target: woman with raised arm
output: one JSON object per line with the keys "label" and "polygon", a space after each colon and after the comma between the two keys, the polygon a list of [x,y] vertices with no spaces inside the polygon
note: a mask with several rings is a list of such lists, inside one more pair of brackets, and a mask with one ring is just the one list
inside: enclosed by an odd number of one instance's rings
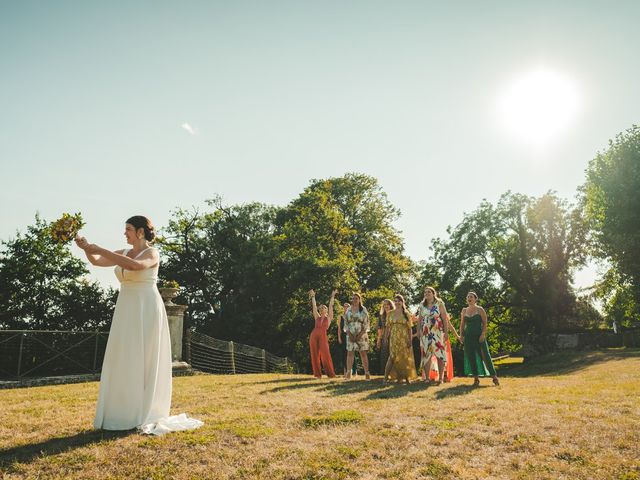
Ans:
{"label": "woman with raised arm", "polygon": [[355,352],[359,352],[361,357],[365,373],[365,377],[368,381],[370,376],[367,352],[369,348],[369,342],[368,333],[370,330],[370,322],[367,309],[362,304],[362,296],[358,293],[354,293],[352,297],[350,306],[345,314],[345,332],[347,336],[347,379],[351,379],[351,371],[355,356]]}
{"label": "woman with raised arm", "polygon": [[409,383],[417,376],[415,368],[412,346],[412,316],[406,307],[404,299],[401,295],[397,294],[394,298],[394,308],[388,315],[388,323],[390,331],[389,352],[389,357],[385,368],[384,379],[385,384],[390,379]]}
{"label": "woman with raised arm", "polygon": [[442,383],[447,361],[445,335],[447,331],[447,320],[448,316],[444,304],[441,299],[437,297],[437,293],[433,287],[427,286],[424,291],[424,297],[418,309],[419,319],[421,326],[419,333],[421,342],[422,364],[423,371],[428,372],[430,365],[432,356],[436,357],[439,372],[438,377],[437,384]]}
{"label": "woman with raised arm", "polygon": [[188,418],[184,414],[170,417],[172,384],[171,348],[166,310],[157,288],[159,253],[151,245],[156,235],[152,224],[145,216],[133,216],[126,221],[124,235],[131,248],[111,251],[90,243],[83,237],[78,237],[75,242],[85,253],[87,258],[93,265],[107,267],[114,266],[116,275],[121,285],[113,316],[102,367],[98,400],[94,425],[96,429],[115,430],[129,430],[137,427],[144,433],[160,434],[172,431],[196,428],[202,425],[200,421]]}
{"label": "woman with raised arm", "polygon": [[485,311],[481,306],[477,305],[478,297],[475,292],[469,292],[466,296],[468,307],[462,308],[460,330],[463,336],[464,356],[464,371],[465,375],[474,377],[474,386],[478,386],[480,382],[478,378],[492,376],[494,385],[499,385],[499,381],[490,355],[486,339],[487,327],[487,316]]}
{"label": "woman with raised arm", "polygon": [[332,359],[330,354],[327,335],[327,331],[333,318],[333,307],[337,290],[333,290],[329,302],[329,307],[321,304],[319,309],[317,308],[314,290],[310,290],[309,295],[312,306],[312,312],[315,322],[315,326],[311,334],[309,339],[311,359],[313,375],[319,380],[322,376],[322,366],[328,378],[335,378],[335,374]]}

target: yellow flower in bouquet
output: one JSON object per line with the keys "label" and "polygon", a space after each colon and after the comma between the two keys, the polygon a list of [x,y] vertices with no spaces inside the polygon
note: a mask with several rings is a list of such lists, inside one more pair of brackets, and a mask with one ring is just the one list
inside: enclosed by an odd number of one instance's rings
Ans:
{"label": "yellow flower in bouquet", "polygon": [[80,213],[73,214],[65,213],[60,218],[51,224],[50,229],[51,238],[52,238],[54,242],[61,244],[67,243],[73,240],[77,235],[80,230],[85,224]]}

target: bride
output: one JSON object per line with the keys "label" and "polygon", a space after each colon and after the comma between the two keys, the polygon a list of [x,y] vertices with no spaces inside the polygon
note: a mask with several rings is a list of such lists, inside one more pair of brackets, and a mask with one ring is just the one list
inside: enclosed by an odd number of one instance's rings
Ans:
{"label": "bride", "polygon": [[151,244],[155,238],[155,230],[150,220],[143,216],[133,216],[126,221],[124,236],[131,248],[111,251],[90,243],[83,237],[76,238],[76,244],[83,250],[91,264],[106,267],[115,266],[115,273],[121,285],[116,304],[103,362],[94,428],[109,430],[129,430],[137,427],[144,433],[157,434],[200,427],[202,423],[183,414],[169,417],[172,391],[171,347],[166,311],[156,285],[159,267],[159,252]]}

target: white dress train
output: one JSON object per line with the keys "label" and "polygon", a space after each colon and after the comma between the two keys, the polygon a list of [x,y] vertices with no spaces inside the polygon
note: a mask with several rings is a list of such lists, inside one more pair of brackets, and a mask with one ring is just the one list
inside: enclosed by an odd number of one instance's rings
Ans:
{"label": "white dress train", "polygon": [[160,435],[168,432],[196,428],[204,424],[198,420],[188,418],[185,414],[170,417],[172,385],[171,347],[166,310],[156,285],[159,265],[152,268],[136,271],[115,267],[115,273],[121,285],[116,304],[103,362],[94,428],[109,430],[126,430],[137,428],[144,433]]}

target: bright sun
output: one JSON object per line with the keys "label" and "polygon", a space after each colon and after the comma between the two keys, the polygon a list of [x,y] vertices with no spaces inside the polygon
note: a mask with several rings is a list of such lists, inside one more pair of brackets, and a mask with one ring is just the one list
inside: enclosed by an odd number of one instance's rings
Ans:
{"label": "bright sun", "polygon": [[500,96],[499,101],[500,115],[505,127],[521,140],[531,144],[541,146],[547,143],[570,126],[576,115],[579,105],[579,95],[576,87],[570,79],[562,74],[546,69],[539,69],[526,73],[514,78]]}

